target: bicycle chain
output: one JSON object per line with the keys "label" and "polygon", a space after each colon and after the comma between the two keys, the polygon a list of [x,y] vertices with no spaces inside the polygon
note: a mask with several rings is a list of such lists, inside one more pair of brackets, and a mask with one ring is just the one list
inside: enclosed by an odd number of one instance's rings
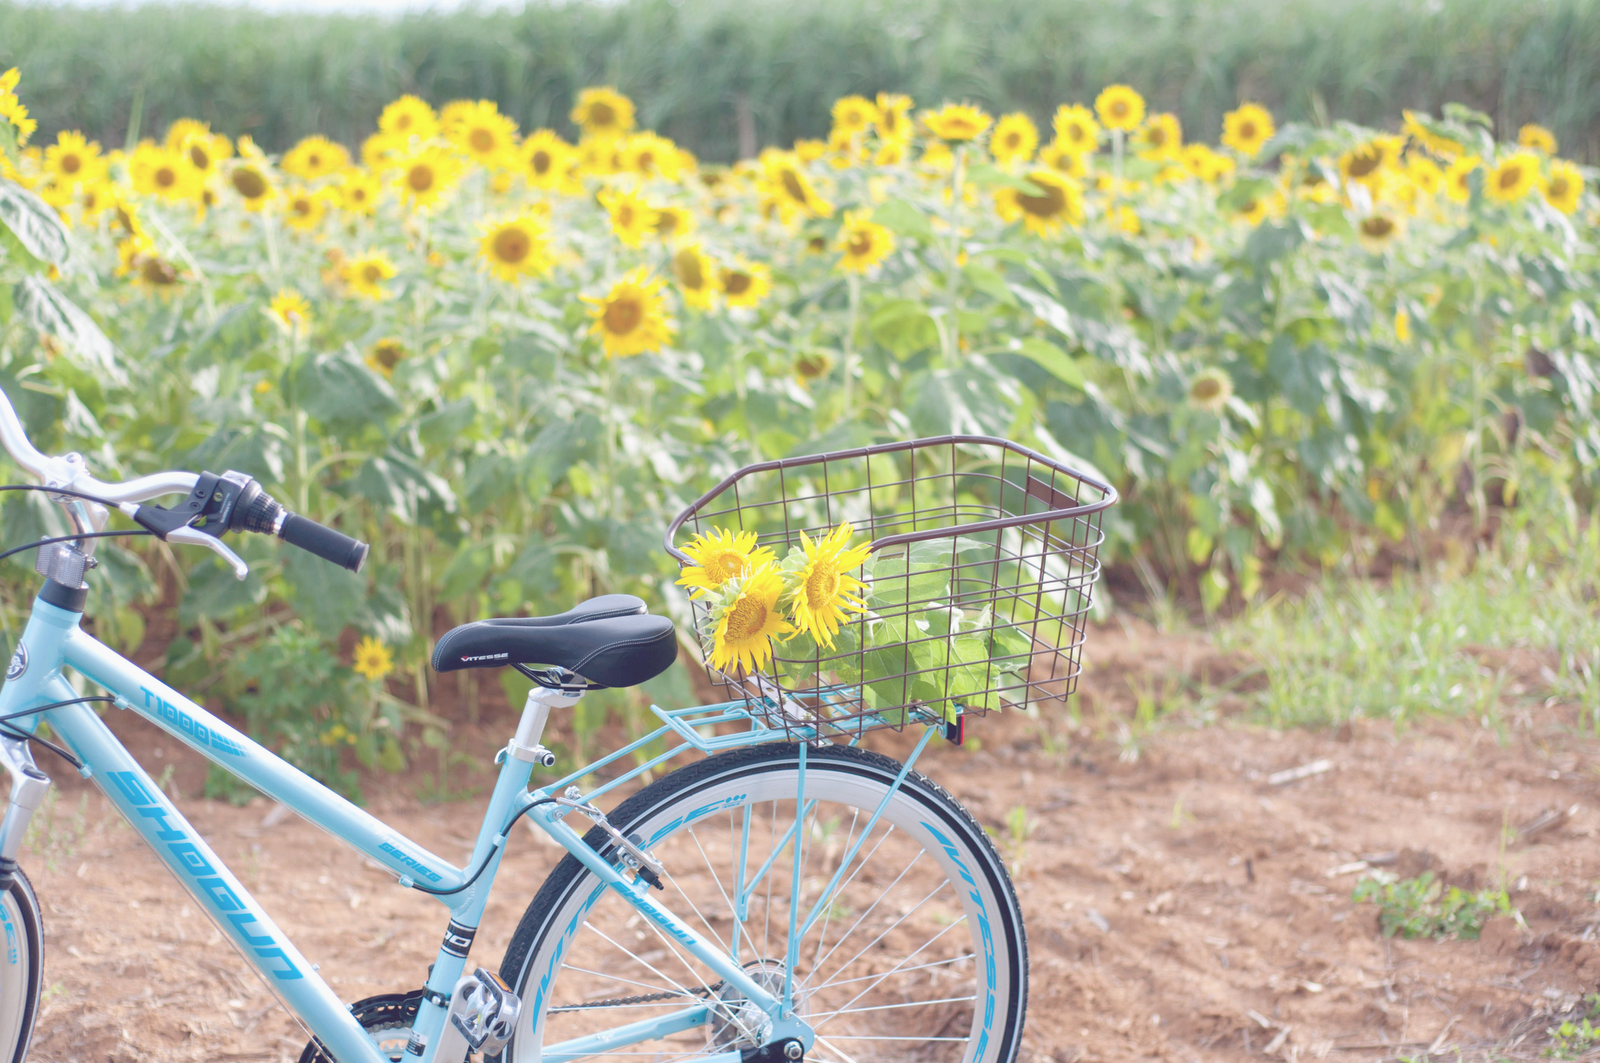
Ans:
{"label": "bicycle chain", "polygon": [[[685,991],[672,991],[622,998],[612,998],[580,1004],[549,1008],[550,1013],[566,1012],[596,1008],[616,1007],[678,999],[685,995]],[[688,994],[708,998],[714,995],[723,988],[724,983],[720,981],[712,985],[697,987],[686,990]]]}

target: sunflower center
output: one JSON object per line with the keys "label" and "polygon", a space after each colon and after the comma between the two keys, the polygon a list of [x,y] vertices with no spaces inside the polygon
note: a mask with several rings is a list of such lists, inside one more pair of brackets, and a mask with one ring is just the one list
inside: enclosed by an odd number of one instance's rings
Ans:
{"label": "sunflower center", "polygon": [[1110,103],[1108,109],[1113,118],[1120,120],[1127,118],[1130,113],[1130,109],[1129,105],[1126,101],[1118,99]]}
{"label": "sunflower center", "polygon": [[248,199],[257,199],[266,193],[266,183],[261,174],[250,168],[242,168],[234,172],[231,179],[233,185],[237,192]]}
{"label": "sunflower center", "polygon": [[366,283],[375,285],[383,279],[383,270],[377,263],[368,263],[363,268],[361,275]]}
{"label": "sunflower center", "polygon": [[1019,148],[1022,140],[1021,134],[1015,131],[1009,131],[1004,139],[1004,146],[1010,149],[1015,149]]}
{"label": "sunflower center", "polygon": [[864,256],[872,250],[873,242],[871,235],[864,231],[859,231],[853,234],[847,245],[849,253],[856,256]]}
{"label": "sunflower center", "polygon": [[1498,178],[1498,186],[1503,190],[1514,189],[1520,183],[1522,174],[1520,166],[1508,166],[1502,170]]}
{"label": "sunflower center", "polygon": [[391,369],[396,365],[403,355],[403,348],[395,341],[382,341],[373,348],[373,356],[384,366]]}
{"label": "sunflower center", "polygon": [[147,283],[158,286],[168,286],[177,282],[177,272],[173,265],[160,258],[152,256],[144,259],[140,269],[141,278]]}
{"label": "sunflower center", "polygon": [[423,164],[411,167],[408,171],[406,177],[406,183],[414,191],[419,193],[426,192],[435,185],[435,174],[430,166]]}
{"label": "sunflower center", "polygon": [[1252,141],[1256,139],[1258,134],[1257,128],[1254,122],[1246,121],[1239,125],[1239,133],[1241,138],[1247,141]]}
{"label": "sunflower center", "polygon": [[1551,178],[1548,187],[1549,197],[1557,199],[1562,198],[1568,194],[1569,185],[1566,176],[1557,176]]}
{"label": "sunflower center", "polygon": [[831,562],[819,560],[806,580],[804,586],[808,606],[814,611],[820,611],[832,604],[839,590],[840,581],[837,569]]}
{"label": "sunflower center", "polygon": [[176,173],[172,168],[163,166],[156,170],[154,176],[154,181],[157,186],[163,188],[172,188],[177,182],[177,177]]}
{"label": "sunflower center", "polygon": [[616,112],[610,104],[601,102],[592,103],[589,109],[589,117],[591,124],[599,126],[610,126],[616,122]]}
{"label": "sunflower center", "polygon": [[789,169],[785,169],[782,174],[781,182],[785,190],[794,201],[804,204],[807,200],[806,190],[798,174]]}
{"label": "sunflower center", "polygon": [[689,291],[699,291],[706,286],[706,278],[699,255],[688,249],[677,251],[673,259],[673,271],[680,285]]}
{"label": "sunflower center", "polygon": [[1214,400],[1222,394],[1222,385],[1219,380],[1209,377],[1203,377],[1192,384],[1191,395],[1198,402],[1208,402]]}
{"label": "sunflower center", "polygon": [[291,212],[300,217],[306,217],[311,215],[313,211],[313,205],[310,199],[306,197],[298,197],[292,201],[291,208]]}
{"label": "sunflower center", "polygon": [[768,610],[762,602],[752,597],[741,597],[726,616],[726,637],[729,642],[738,642],[757,636],[764,627],[768,617]]}
{"label": "sunflower center", "polygon": [[533,153],[531,160],[531,169],[536,174],[542,176],[548,173],[552,167],[553,161],[551,154],[547,151],[541,149]]}
{"label": "sunflower center", "polygon": [[1391,219],[1381,216],[1375,216],[1362,220],[1360,228],[1366,236],[1382,239],[1393,233],[1395,225]]}
{"label": "sunflower center", "polygon": [[82,162],[79,156],[70,153],[63,156],[61,162],[61,168],[63,172],[69,174],[76,173],[82,168]]}
{"label": "sunflower center", "polygon": [[725,292],[731,296],[737,296],[745,293],[752,287],[752,278],[750,274],[740,271],[726,271],[723,275],[723,283]]}
{"label": "sunflower center", "polygon": [[211,159],[209,153],[199,143],[190,145],[189,154],[191,161],[197,169],[208,170],[211,165]]}
{"label": "sunflower center", "polygon": [[618,208],[617,219],[619,227],[624,228],[628,228],[633,224],[635,213],[631,205],[624,204]]}
{"label": "sunflower center", "polygon": [[637,158],[637,169],[642,173],[647,173],[652,172],[655,166],[655,157],[653,152],[649,151],[644,151],[639,154]]}
{"label": "sunflower center", "polygon": [[1368,149],[1355,152],[1350,162],[1349,171],[1351,177],[1360,178],[1368,176],[1378,169],[1382,160],[1382,152],[1375,150]]}
{"label": "sunflower center", "polygon": [[396,130],[403,132],[407,130],[412,126],[413,120],[413,115],[406,113],[399,116],[395,123]]}
{"label": "sunflower center", "polygon": [[669,236],[676,232],[679,226],[679,217],[677,211],[672,209],[665,209],[658,213],[656,228],[657,232],[664,236]]}
{"label": "sunflower center", "polygon": [[605,328],[614,335],[625,335],[637,329],[644,317],[643,308],[636,298],[623,297],[609,304],[603,318]]}
{"label": "sunflower center", "polygon": [[1026,212],[1035,216],[1045,218],[1055,217],[1063,212],[1066,206],[1065,192],[1055,185],[1035,181],[1035,186],[1042,189],[1042,194],[1036,195],[1020,192],[1016,196],[1017,203]]}
{"label": "sunflower center", "polygon": [[469,142],[474,149],[481,153],[488,153],[496,147],[496,139],[492,131],[479,127],[472,130],[469,135]]}
{"label": "sunflower center", "polygon": [[1167,135],[1165,129],[1160,126],[1153,126],[1147,132],[1146,137],[1147,143],[1153,147],[1158,148],[1164,147],[1167,141]]}
{"label": "sunflower center", "polygon": [[1073,123],[1067,127],[1066,131],[1068,140],[1076,143],[1080,143],[1087,139],[1087,131],[1081,124]]}
{"label": "sunflower center", "polygon": [[518,228],[506,228],[497,233],[493,242],[493,250],[497,259],[508,264],[519,264],[527,258],[531,250],[531,241],[526,233]]}

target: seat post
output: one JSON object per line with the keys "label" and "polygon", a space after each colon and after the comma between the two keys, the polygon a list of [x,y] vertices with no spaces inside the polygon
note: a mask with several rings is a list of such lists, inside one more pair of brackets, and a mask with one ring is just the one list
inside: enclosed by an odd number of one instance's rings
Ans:
{"label": "seat post", "polygon": [[528,693],[516,733],[508,748],[509,756],[545,767],[552,767],[555,762],[555,755],[540,744],[551,708],[565,708],[576,704],[581,697],[583,691],[571,692],[535,685]]}

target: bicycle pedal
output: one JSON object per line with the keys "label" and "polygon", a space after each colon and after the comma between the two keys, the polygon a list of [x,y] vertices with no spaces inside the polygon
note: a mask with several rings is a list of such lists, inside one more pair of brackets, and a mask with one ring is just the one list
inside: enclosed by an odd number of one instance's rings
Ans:
{"label": "bicycle pedal", "polygon": [[472,1050],[490,1056],[497,1054],[511,1040],[521,1008],[520,999],[495,973],[478,967],[472,979],[463,979],[452,996],[449,1018],[450,1024],[466,1041]]}

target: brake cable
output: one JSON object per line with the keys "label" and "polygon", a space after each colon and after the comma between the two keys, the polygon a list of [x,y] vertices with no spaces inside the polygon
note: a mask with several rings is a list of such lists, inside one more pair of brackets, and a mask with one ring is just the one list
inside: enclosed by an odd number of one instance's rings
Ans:
{"label": "brake cable", "polygon": [[43,713],[51,710],[76,704],[95,702],[116,702],[116,697],[104,695],[89,695],[36,707],[0,716],[0,734],[20,740],[37,742],[65,760],[81,773],[83,766],[82,762],[66,749],[40,736],[11,726],[10,721]]}

